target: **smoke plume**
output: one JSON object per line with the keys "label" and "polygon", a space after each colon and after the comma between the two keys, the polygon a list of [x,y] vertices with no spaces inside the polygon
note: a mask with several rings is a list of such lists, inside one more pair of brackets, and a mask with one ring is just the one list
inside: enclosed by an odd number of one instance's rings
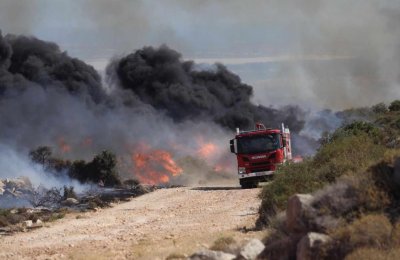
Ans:
{"label": "smoke plume", "polygon": [[58,46],[54,43],[46,42],[33,37],[9,35],[3,37],[0,31],[0,95],[10,94],[17,91],[23,91],[32,86],[39,86],[45,89],[47,88],[64,89],[73,94],[83,96],[87,95],[91,100],[97,103],[104,99],[105,95],[104,91],[101,85],[101,78],[94,68],[86,64],[81,60],[69,57],[65,52],[61,52]]}
{"label": "smoke plume", "polygon": [[231,72],[223,64],[217,64],[213,67],[206,70],[198,70],[196,64],[192,61],[183,61],[179,53],[165,46],[158,48],[146,47],[115,61],[108,68],[108,75],[116,74],[122,88],[131,90],[143,102],[161,111],[165,111],[166,115],[178,122],[189,119],[202,120],[207,119],[230,129],[237,127],[249,129],[257,121],[265,122],[268,126],[277,127],[283,122],[289,125],[293,131],[297,132],[302,129],[304,122],[301,118],[305,115],[299,107],[288,106],[280,110],[250,103],[253,93],[252,87],[241,82],[240,77]]}
{"label": "smoke plume", "polygon": [[[234,158],[228,154],[228,141],[233,135],[232,129],[237,126],[251,126],[255,120],[264,120],[269,125],[278,125],[286,120],[298,131],[302,126],[302,111],[295,107],[287,107],[281,110],[253,105],[250,101],[253,88],[241,82],[240,78],[220,64],[211,69],[203,70],[190,61],[182,61],[179,53],[164,46],[157,48],[146,47],[110,64],[107,81],[110,85],[102,85],[101,77],[92,67],[60,50],[57,44],[43,41],[31,36],[0,35],[0,136],[0,155],[8,161],[20,164],[22,168],[11,168],[4,164],[0,165],[1,177],[15,177],[18,172],[34,179],[33,183],[50,180],[45,177],[39,178],[40,170],[27,170],[26,156],[29,151],[43,145],[51,146],[55,156],[73,160],[78,159],[91,160],[95,154],[106,149],[116,153],[120,164],[120,172],[125,178],[140,177],[155,183],[159,181],[149,178],[163,169],[153,163],[140,169],[149,169],[148,173],[138,172],[134,165],[139,146],[144,144],[149,154],[138,157],[142,159],[162,154],[165,158],[158,158],[166,170],[173,164],[168,160],[175,159],[182,164],[185,176],[174,179],[176,183],[203,183],[208,180],[223,179],[235,179]],[[161,176],[165,181],[173,176]],[[212,176],[221,172],[220,177]]]}

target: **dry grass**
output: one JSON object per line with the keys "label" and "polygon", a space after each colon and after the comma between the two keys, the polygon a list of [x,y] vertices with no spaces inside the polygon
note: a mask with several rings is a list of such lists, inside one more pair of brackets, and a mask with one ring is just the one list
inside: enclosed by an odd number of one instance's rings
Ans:
{"label": "dry grass", "polygon": [[172,253],[166,257],[166,260],[181,259],[187,259],[187,256],[183,254],[177,253]]}
{"label": "dry grass", "polygon": [[392,229],[392,225],[387,217],[382,214],[377,215],[365,215],[350,224],[337,229],[332,232],[331,235],[333,239],[331,243],[327,244],[325,248],[322,248],[322,254],[329,258],[341,259],[360,248],[374,248],[382,250],[386,250],[391,248]]}
{"label": "dry grass", "polygon": [[345,257],[346,260],[396,260],[400,259],[400,250],[399,248],[388,250],[382,250],[374,248],[359,248]]}

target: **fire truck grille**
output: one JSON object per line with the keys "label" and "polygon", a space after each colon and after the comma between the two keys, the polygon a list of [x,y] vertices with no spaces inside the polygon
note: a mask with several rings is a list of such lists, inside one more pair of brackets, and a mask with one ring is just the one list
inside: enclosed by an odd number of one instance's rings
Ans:
{"label": "fire truck grille", "polygon": [[251,166],[266,166],[270,164],[269,162],[260,162],[256,163],[251,163]]}
{"label": "fire truck grille", "polygon": [[270,169],[266,169],[262,168],[260,169],[252,169],[251,172],[262,172]]}

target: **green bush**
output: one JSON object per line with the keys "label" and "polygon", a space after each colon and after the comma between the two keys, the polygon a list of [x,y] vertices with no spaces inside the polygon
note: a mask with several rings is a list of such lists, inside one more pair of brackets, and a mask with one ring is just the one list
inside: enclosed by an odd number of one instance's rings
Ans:
{"label": "green bush", "polygon": [[311,193],[321,188],[327,184],[333,183],[342,175],[355,176],[360,174],[366,171],[368,167],[380,160],[384,155],[384,146],[374,143],[372,139],[365,133],[357,133],[351,136],[344,135],[323,146],[312,159],[307,159],[301,163],[284,165],[276,171],[274,181],[268,185],[264,187],[260,195],[262,200],[259,212],[260,216],[257,223],[260,227],[269,223],[269,218],[279,211],[286,208],[288,198],[294,194],[299,193]]}
{"label": "green bush", "polygon": [[379,103],[373,106],[372,107],[372,111],[377,114],[380,114],[388,112],[388,107],[383,103]]}
{"label": "green bush", "polygon": [[314,172],[312,160],[306,160],[301,163],[285,165],[276,171],[274,181],[268,185],[264,187],[260,195],[262,200],[260,210],[259,226],[267,223],[269,217],[277,213],[277,211],[286,208],[288,198],[295,193],[308,193],[313,191],[322,187],[323,183]]}
{"label": "green bush", "polygon": [[379,142],[380,138],[382,134],[379,128],[377,127],[373,124],[369,122],[361,121],[355,121],[342,127],[336,130],[332,136],[332,137],[331,141],[342,138],[342,137],[351,136],[355,136],[367,134],[369,138],[371,138],[375,141]]}

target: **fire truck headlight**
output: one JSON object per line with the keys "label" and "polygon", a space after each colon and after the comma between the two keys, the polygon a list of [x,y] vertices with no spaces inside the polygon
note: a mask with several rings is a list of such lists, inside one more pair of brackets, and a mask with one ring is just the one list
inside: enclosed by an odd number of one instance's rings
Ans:
{"label": "fire truck headlight", "polygon": [[245,174],[246,172],[246,171],[245,167],[238,167],[238,173],[241,174]]}

